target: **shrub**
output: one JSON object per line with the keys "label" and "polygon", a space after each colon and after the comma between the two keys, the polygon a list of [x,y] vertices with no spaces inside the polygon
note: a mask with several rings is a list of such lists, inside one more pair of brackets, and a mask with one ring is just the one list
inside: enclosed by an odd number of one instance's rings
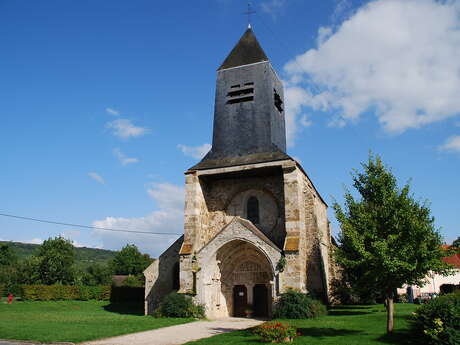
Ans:
{"label": "shrub", "polygon": [[4,285],[1,285],[0,283],[0,300],[3,295],[4,291]]}
{"label": "shrub", "polygon": [[417,310],[414,314],[415,320],[413,324],[413,330],[416,336],[420,337],[425,340],[423,344],[438,345],[460,345],[460,293],[455,293],[442,296],[432,300],[421,306]]}
{"label": "shrub", "polygon": [[458,290],[460,290],[460,285],[450,284],[442,284],[440,287],[440,293],[441,295],[446,294],[453,293]]}
{"label": "shrub", "polygon": [[24,300],[37,301],[66,300],[110,300],[110,286],[79,286],[57,285],[22,285],[22,296]]}
{"label": "shrub", "polygon": [[285,323],[279,322],[267,322],[263,324],[256,327],[253,331],[253,333],[261,337],[264,341],[273,343],[290,342],[297,336],[297,329]]}
{"label": "shrub", "polygon": [[102,285],[98,286],[79,286],[79,295],[78,299],[81,300],[109,300],[111,297],[111,287],[109,286],[105,286]]}
{"label": "shrub", "polygon": [[327,310],[325,306],[318,300],[314,300],[309,296],[303,293],[297,292],[293,290],[290,290],[282,295],[276,304],[274,315],[275,318],[290,319],[297,319],[314,318],[326,314]]}
{"label": "shrub", "polygon": [[184,294],[173,292],[166,296],[156,311],[155,314],[156,317],[167,317],[190,318],[204,318],[204,314],[205,310],[202,305],[196,305],[193,301],[191,297]]}
{"label": "shrub", "polygon": [[143,278],[137,276],[131,275],[129,275],[124,281],[122,285],[122,286],[131,287],[139,287],[144,288],[145,283]]}

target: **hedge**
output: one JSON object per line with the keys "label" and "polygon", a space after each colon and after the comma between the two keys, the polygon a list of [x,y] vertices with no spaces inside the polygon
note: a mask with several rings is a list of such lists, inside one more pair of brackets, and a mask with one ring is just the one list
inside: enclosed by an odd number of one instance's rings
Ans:
{"label": "hedge", "polygon": [[3,295],[4,291],[4,285],[1,285],[0,283],[0,300]]}
{"label": "hedge", "polygon": [[36,301],[72,300],[110,300],[111,292],[111,286],[78,286],[56,285],[22,285],[23,292],[22,296],[23,300]]}

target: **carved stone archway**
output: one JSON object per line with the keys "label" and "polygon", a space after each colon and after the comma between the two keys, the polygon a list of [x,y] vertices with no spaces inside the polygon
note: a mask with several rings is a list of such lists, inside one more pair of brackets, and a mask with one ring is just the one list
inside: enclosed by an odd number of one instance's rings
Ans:
{"label": "carved stone archway", "polygon": [[[246,309],[254,309],[254,302],[256,299],[254,295],[254,291],[260,291],[254,287],[264,285],[268,292],[263,299],[262,303],[266,304],[267,315],[260,316],[268,316],[270,308],[271,294],[274,277],[270,263],[262,252],[256,247],[250,243],[239,240],[235,240],[226,244],[219,249],[216,254],[216,258],[220,275],[220,289],[221,295],[224,299],[229,316],[242,316],[236,312],[234,290],[236,286],[244,286],[247,294],[246,299]],[[257,301],[261,302],[260,295]]]}

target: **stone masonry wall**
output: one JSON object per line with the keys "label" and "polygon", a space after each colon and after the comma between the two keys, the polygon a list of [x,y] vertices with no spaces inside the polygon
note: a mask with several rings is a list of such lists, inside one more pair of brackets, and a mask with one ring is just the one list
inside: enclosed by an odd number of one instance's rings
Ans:
{"label": "stone masonry wall", "polygon": [[178,287],[173,285],[178,284],[179,276],[179,251],[183,242],[183,236],[181,236],[164,252],[144,271],[145,281],[145,314],[152,314],[164,297]]}
{"label": "stone masonry wall", "polygon": [[281,247],[284,240],[284,195],[282,185],[282,174],[275,176],[253,177],[243,177],[239,178],[214,180],[210,183],[202,182],[204,200],[208,211],[202,222],[201,246],[205,245],[211,239],[235,216],[246,218],[246,202],[248,197],[253,195],[257,197],[259,201],[259,205],[261,224],[256,225],[268,238]]}

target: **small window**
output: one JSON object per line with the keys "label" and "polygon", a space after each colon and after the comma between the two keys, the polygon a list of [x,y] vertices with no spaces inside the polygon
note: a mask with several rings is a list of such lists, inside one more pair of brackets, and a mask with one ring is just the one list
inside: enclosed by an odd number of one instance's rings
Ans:
{"label": "small window", "polygon": [[246,102],[253,101],[254,99],[254,86],[253,88],[254,83],[252,82],[248,82],[243,85],[243,87],[240,87],[240,84],[231,86],[229,91],[227,94],[227,104],[233,104]]}
{"label": "small window", "polygon": [[255,100],[253,96],[247,96],[249,97],[244,97],[235,99],[231,99],[227,101],[227,104],[232,104],[246,102]]}
{"label": "small window", "polygon": [[232,91],[231,91],[226,95],[229,97],[237,97],[245,95],[252,94],[254,93],[254,89],[252,88],[245,88],[247,89],[243,89]]}
{"label": "small window", "polygon": [[249,220],[254,224],[259,224],[260,219],[259,218],[259,203],[257,198],[253,196],[250,196],[247,202],[247,219]]}
{"label": "small window", "polygon": [[274,104],[277,109],[280,113],[282,113],[284,109],[283,108],[283,101],[282,101],[280,96],[274,88]]}

